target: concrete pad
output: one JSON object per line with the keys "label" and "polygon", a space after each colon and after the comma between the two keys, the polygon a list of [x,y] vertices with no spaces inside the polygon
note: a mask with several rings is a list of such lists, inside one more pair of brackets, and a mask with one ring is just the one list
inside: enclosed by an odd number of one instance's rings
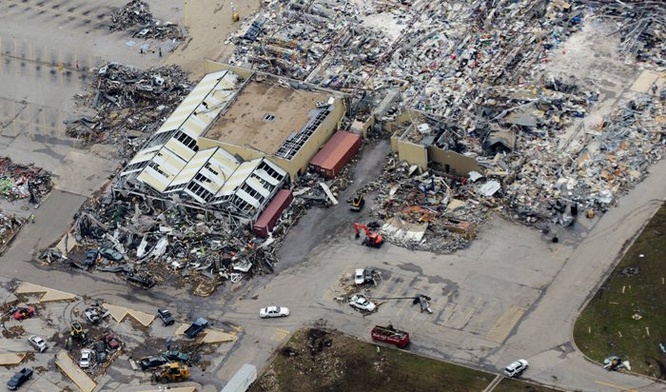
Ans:
{"label": "concrete pad", "polygon": [[236,341],[236,333],[230,333],[219,330],[212,329],[208,329],[204,331],[205,335],[202,340],[202,343],[218,343]]}
{"label": "concrete pad", "polygon": [[102,306],[108,310],[113,318],[118,322],[122,322],[123,319],[128,315],[132,317],[137,321],[143,325],[148,326],[155,318],[155,316],[147,313],[136,310],[129,309],[125,307],[113,305],[106,303]]}
{"label": "concrete pad", "polygon": [[122,322],[122,321],[127,314],[127,308],[120,306],[112,305],[104,302],[103,307],[109,311],[114,320],[118,322]]}
{"label": "concrete pad", "polygon": [[76,295],[69,293],[33,284],[25,282],[22,282],[14,293],[19,294],[29,294],[44,293],[40,299],[40,302],[67,301],[71,301],[77,299]]}
{"label": "concrete pad", "polygon": [[644,70],[641,74],[636,80],[632,86],[631,85],[631,90],[638,92],[647,93],[650,91],[652,85],[656,82],[660,75],[659,73],[648,70]]}
{"label": "concrete pad", "polygon": [[155,315],[135,310],[128,310],[128,314],[144,326],[146,326],[150,325],[155,318],[156,317]]}
{"label": "concrete pad", "polygon": [[81,369],[72,361],[65,351],[60,351],[56,356],[56,364],[63,372],[66,375],[79,387],[82,392],[91,392],[96,388],[96,383]]}
{"label": "concrete pad", "polygon": [[176,329],[175,334],[178,335],[184,335],[185,330],[189,327],[189,324],[182,324]]}
{"label": "concrete pad", "polygon": [[14,365],[18,364],[25,358],[26,354],[24,353],[3,353],[5,354],[0,354],[0,366],[3,366]]}

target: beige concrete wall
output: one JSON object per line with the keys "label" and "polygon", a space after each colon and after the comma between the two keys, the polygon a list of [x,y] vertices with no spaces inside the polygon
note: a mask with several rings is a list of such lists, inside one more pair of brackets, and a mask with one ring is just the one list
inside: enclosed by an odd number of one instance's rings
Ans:
{"label": "beige concrete wall", "polygon": [[402,140],[398,140],[397,148],[398,152],[399,160],[408,162],[408,163],[417,165],[423,169],[427,169],[428,162],[428,158],[427,149],[422,145],[417,144]]}
{"label": "beige concrete wall", "polygon": [[436,162],[445,167],[448,165],[451,174],[462,176],[466,176],[471,171],[480,171],[480,166],[474,158],[467,157],[461,154],[452,151],[448,151],[432,146],[428,147],[428,154],[431,161]]}

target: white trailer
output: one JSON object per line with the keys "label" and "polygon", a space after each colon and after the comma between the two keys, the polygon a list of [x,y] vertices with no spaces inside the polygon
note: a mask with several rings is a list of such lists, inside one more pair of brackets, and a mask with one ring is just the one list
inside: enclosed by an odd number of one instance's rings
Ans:
{"label": "white trailer", "polygon": [[252,384],[257,378],[257,370],[256,366],[249,364],[244,364],[235,374],[224,387],[220,392],[246,392]]}

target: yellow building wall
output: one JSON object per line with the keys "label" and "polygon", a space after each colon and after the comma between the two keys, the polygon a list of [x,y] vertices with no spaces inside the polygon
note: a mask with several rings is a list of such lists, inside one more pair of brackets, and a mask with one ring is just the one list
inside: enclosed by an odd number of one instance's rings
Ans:
{"label": "yellow building wall", "polygon": [[409,142],[402,140],[397,140],[397,148],[399,160],[418,165],[422,169],[427,169],[428,161],[428,157],[427,150],[425,146]]}
{"label": "yellow building wall", "polygon": [[449,173],[461,176],[467,176],[470,171],[480,171],[481,169],[476,159],[451,151],[447,151],[430,145],[428,149],[429,156],[432,162],[436,162],[447,168],[448,164]]}

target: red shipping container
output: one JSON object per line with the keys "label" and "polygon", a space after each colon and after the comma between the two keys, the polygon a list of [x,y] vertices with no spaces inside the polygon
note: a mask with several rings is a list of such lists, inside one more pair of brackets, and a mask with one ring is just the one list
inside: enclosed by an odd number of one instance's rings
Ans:
{"label": "red shipping container", "polygon": [[256,235],[262,238],[267,238],[281,214],[290,204],[293,199],[293,195],[290,190],[282,189],[275,195],[269,204],[254,224],[253,230]]}
{"label": "red shipping container", "polygon": [[343,131],[339,131],[334,134],[314,157],[310,163],[310,169],[319,173],[326,178],[334,178],[340,171],[356,154],[360,150],[362,142],[360,136],[353,133]]}

